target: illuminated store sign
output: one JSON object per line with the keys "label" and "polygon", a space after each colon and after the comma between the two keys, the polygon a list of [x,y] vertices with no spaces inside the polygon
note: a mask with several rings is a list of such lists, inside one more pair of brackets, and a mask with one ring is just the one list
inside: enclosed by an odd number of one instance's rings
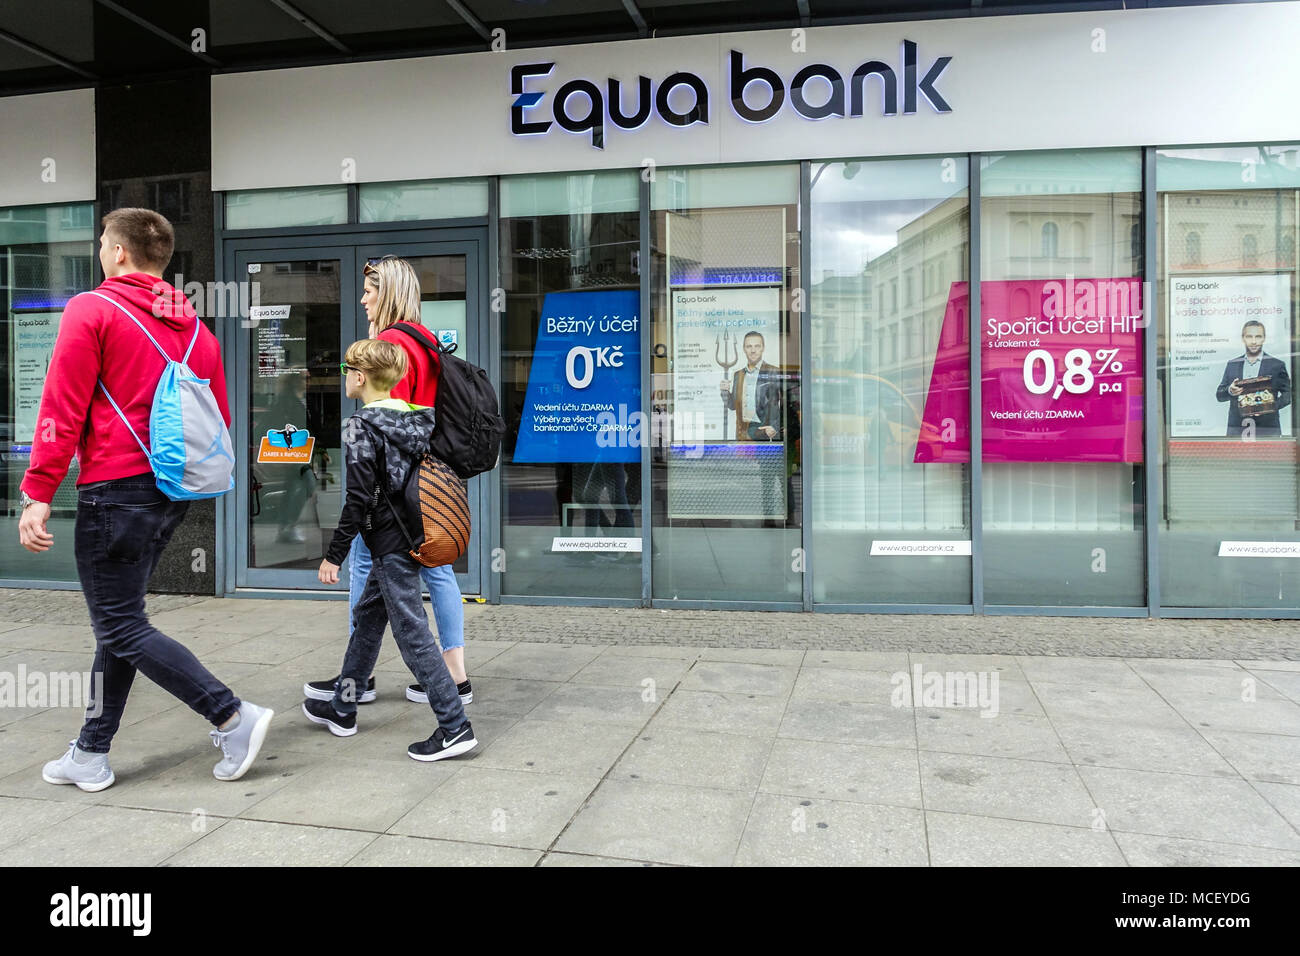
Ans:
{"label": "illuminated store sign", "polygon": [[[728,100],[735,115],[750,123],[764,123],[776,116],[787,102],[795,113],[808,120],[863,116],[869,99],[882,116],[915,114],[921,99],[936,113],[949,113],[953,110],[936,85],[953,57],[939,56],[920,74],[917,43],[903,40],[900,70],[881,60],[865,60],[846,77],[831,65],[816,62],[802,68],[786,82],[777,71],[758,64],[746,64],[743,52],[732,49],[729,55]],[[710,97],[705,79],[692,71],[674,71],[656,85],[649,76],[638,76],[633,90],[625,90],[623,82],[611,76],[602,86],[588,79],[570,79],[553,90],[538,88],[555,70],[555,62],[520,63],[511,69],[511,131],[516,135],[542,135],[555,126],[571,133],[589,135],[592,147],[603,150],[608,126],[631,132],[645,125],[654,113],[670,126],[683,127],[710,122]]]}

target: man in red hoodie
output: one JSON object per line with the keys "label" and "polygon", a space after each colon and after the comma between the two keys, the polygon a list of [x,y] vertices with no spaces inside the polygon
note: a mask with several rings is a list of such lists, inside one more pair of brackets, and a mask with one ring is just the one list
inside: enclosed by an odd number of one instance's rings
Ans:
{"label": "man in red hoodie", "polygon": [[[211,736],[224,755],[213,771],[218,780],[235,780],[247,773],[265,737],[273,712],[237,698],[182,645],[153,628],[145,613],[145,589],[162,553],[188,509],[188,501],[172,501],[158,489],[148,459],[130,429],[147,445],[154,393],[167,363],[130,316],[134,316],[168,355],[179,361],[199,329],[187,365],[196,376],[207,378],[228,427],[230,419],[220,347],[183,295],[160,278],[175,247],[173,229],[166,219],[152,210],[124,207],[104,216],[99,257],[106,279],[96,292],[74,297],[64,310],[44,387],[29,466],[21,485],[23,510],[18,529],[24,548],[38,554],[55,545],[47,526],[53,494],[65,476],[74,452],[80,463],[74,545],[79,576],[96,639],[94,696],[79,737],[63,757],[44,765],[43,778],[49,783],[72,784],[93,793],[115,782],[106,758],[137,670],[214,724]],[[130,430],[106,396],[114,397]]]}

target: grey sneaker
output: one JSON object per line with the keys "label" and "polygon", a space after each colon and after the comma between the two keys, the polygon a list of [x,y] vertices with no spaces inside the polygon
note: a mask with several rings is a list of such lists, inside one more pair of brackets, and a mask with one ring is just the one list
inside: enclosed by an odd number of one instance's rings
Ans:
{"label": "grey sneaker", "polygon": [[[42,771],[42,777],[45,782],[53,784],[74,784],[80,789],[87,792],[98,792],[112,785],[115,781],[115,776],[109,765],[107,754],[92,754],[77,750],[77,740],[69,741],[69,750],[62,758],[46,763]],[[89,759],[84,762],[78,762],[73,758],[78,755]]]}
{"label": "grey sneaker", "polygon": [[274,711],[242,700],[239,709],[240,723],[232,731],[224,732],[215,729],[209,733],[213,740],[213,745],[222,749],[224,758],[214,767],[213,774],[218,780],[231,781],[239,779],[248,771],[255,759],[268,731]]}

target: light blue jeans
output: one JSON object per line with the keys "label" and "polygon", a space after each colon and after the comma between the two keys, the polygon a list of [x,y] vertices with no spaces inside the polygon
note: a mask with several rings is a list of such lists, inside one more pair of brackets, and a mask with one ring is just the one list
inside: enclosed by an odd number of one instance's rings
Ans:
{"label": "light blue jeans", "polygon": [[[434,567],[420,567],[420,576],[431,595],[438,640],[444,652],[464,645],[464,611],[462,598],[452,565]],[[372,567],[372,556],[361,536],[357,535],[353,540],[349,556],[350,580],[349,588],[350,634],[356,625],[351,616],[363,592]]]}

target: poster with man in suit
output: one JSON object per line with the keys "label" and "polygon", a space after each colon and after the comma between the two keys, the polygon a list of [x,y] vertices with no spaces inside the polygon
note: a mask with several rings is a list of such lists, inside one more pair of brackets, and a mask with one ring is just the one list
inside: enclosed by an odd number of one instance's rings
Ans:
{"label": "poster with man in suit", "polygon": [[1262,321],[1250,320],[1242,328],[1242,340],[1245,350],[1242,355],[1228,361],[1216,392],[1216,400],[1228,403],[1226,436],[1235,437],[1242,435],[1246,420],[1253,420],[1255,436],[1281,436],[1280,412],[1291,403],[1291,383],[1285,362],[1264,352],[1266,329]]}
{"label": "poster with man in suit", "polygon": [[1234,275],[1171,275],[1168,287],[1168,363],[1170,411],[1169,434],[1170,439],[1283,439],[1292,437],[1292,376],[1293,347],[1291,275],[1285,273],[1254,273]]}
{"label": "poster with man in suit", "polygon": [[766,343],[763,333],[749,330],[742,339],[742,351],[745,361],[733,375],[730,382],[723,381],[720,387],[721,395],[735,413],[735,438],[739,440],[758,441],[782,441],[784,437],[783,417],[784,395],[784,382],[780,370],[763,359]]}

